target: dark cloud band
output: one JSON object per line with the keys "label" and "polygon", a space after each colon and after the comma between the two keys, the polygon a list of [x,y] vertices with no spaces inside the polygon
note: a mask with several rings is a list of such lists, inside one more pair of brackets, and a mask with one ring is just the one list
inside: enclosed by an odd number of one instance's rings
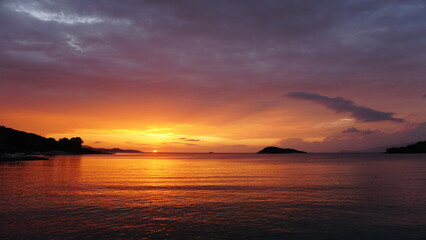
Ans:
{"label": "dark cloud band", "polygon": [[302,92],[292,92],[285,95],[288,97],[294,98],[296,99],[307,100],[324,106],[335,111],[337,113],[349,113],[356,119],[363,122],[388,121],[400,122],[404,122],[404,119],[398,118],[393,117],[394,113],[390,112],[383,112],[379,111],[369,108],[355,105],[352,101],[345,99],[340,97],[332,98],[314,93]]}

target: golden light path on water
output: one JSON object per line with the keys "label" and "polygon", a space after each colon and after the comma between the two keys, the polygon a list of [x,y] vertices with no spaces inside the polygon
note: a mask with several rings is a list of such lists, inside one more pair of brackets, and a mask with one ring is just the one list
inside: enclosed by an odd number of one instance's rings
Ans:
{"label": "golden light path on water", "polygon": [[339,239],[349,233],[371,236],[365,239],[379,239],[384,236],[400,236],[402,229],[408,229],[412,240],[422,235],[417,225],[426,220],[424,197],[422,191],[425,187],[424,176],[426,165],[417,155],[403,156],[372,154],[350,155],[346,154],[270,155],[242,154],[176,154],[147,153],[135,154],[68,156],[57,156],[48,161],[20,162],[0,165],[0,189],[2,204],[0,216],[3,223],[0,227],[0,237],[4,239],[53,237],[69,239],[88,238],[148,238],[152,239],[179,238],[193,239],[202,238],[221,239],[225,238],[270,239],[289,237],[296,239],[306,239],[319,233]]}

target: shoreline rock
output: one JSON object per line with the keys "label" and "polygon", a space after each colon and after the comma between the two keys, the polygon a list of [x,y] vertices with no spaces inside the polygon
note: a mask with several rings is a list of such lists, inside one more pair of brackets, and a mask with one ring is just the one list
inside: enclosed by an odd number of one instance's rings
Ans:
{"label": "shoreline rock", "polygon": [[4,155],[0,155],[0,162],[11,161],[25,161],[42,160],[49,160],[49,158],[41,156],[32,155],[18,154],[6,154]]}

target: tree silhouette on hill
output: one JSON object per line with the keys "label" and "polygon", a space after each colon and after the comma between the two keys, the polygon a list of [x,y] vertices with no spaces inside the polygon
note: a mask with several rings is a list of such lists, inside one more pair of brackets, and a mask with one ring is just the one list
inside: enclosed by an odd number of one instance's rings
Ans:
{"label": "tree silhouette on hill", "polygon": [[66,138],[62,138],[57,141],[53,138],[47,138],[31,133],[16,130],[2,126],[0,126],[0,153],[15,153],[20,152],[20,153],[43,152],[51,152],[60,151],[69,153],[80,154],[86,154],[103,153],[101,152],[88,149],[81,147],[84,141],[79,137],[74,137],[70,139]]}

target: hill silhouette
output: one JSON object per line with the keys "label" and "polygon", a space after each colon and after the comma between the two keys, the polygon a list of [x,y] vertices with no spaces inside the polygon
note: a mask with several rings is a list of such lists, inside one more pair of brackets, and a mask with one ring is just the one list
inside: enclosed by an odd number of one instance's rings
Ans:
{"label": "hill silhouette", "polygon": [[306,153],[306,152],[293,149],[289,148],[285,148],[271,147],[267,147],[263,149],[260,151],[256,153],[261,154],[285,154],[302,153]]}
{"label": "hill silhouette", "polygon": [[381,153],[385,151],[386,149],[391,148],[397,148],[406,146],[412,144],[416,143],[414,142],[404,142],[406,143],[395,144],[391,145],[383,146],[372,148],[362,150],[361,152],[372,152]]}
{"label": "hill silhouette", "polygon": [[384,153],[426,153],[426,141],[418,141],[420,142],[403,147],[395,147],[386,149],[386,152]]}
{"label": "hill silhouette", "polygon": [[111,148],[95,148],[90,146],[84,145],[83,146],[83,147],[91,150],[104,152],[107,153],[143,153],[142,151],[130,149]]}
{"label": "hill silhouette", "polygon": [[47,138],[31,133],[20,131],[2,126],[0,126],[0,153],[5,154],[15,153],[36,154],[53,154],[57,153],[62,154],[100,154],[103,152],[88,149],[82,147],[83,140],[79,137],[74,137],[70,139],[66,138],[62,138],[57,141],[53,138]]}

